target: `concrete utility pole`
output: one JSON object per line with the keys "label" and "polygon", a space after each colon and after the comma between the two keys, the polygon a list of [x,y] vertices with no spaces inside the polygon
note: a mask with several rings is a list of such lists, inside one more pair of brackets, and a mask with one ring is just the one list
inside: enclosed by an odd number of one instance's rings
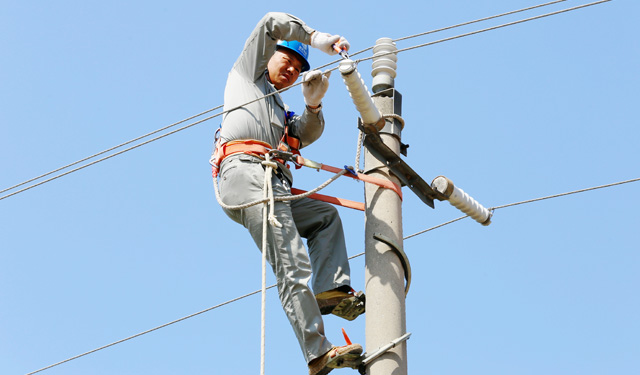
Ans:
{"label": "concrete utility pole", "polygon": [[[394,191],[371,184],[365,184],[365,256],[366,260],[365,281],[365,293],[367,297],[366,312],[366,349],[372,351],[406,334],[405,279],[408,265],[401,255],[403,250],[402,200]],[[396,50],[394,42],[387,38],[377,40],[374,54],[387,54],[375,59],[373,65],[373,100],[380,113],[401,115],[401,96],[394,88],[395,67],[396,55],[388,53]],[[371,362],[367,368],[367,375],[406,375],[408,371],[407,360],[407,344],[406,340]],[[396,155],[400,154],[402,125],[396,119],[387,119],[384,126],[379,132],[380,138]],[[365,174],[400,184],[399,180],[391,174],[389,169],[366,148],[364,158]]]}
{"label": "concrete utility pole", "polygon": [[447,199],[444,195],[433,190],[398,154],[406,154],[406,146],[401,143],[401,132],[404,125],[401,115],[401,94],[394,89],[394,79],[396,75],[397,48],[390,38],[380,38],[373,49],[374,55],[372,72],[374,97],[370,95],[356,67],[356,63],[346,56],[339,66],[339,70],[356,107],[361,116],[359,126],[364,133],[365,159],[365,174],[397,185],[398,189],[381,188],[372,184],[365,184],[365,240],[366,254],[365,287],[367,299],[366,304],[366,344],[367,352],[358,368],[361,374],[380,375],[407,375],[407,354],[406,341],[410,335],[406,330],[405,296],[409,289],[411,277],[411,269],[403,248],[401,193],[399,186],[406,185],[428,206],[434,208],[434,198]]}
{"label": "concrete utility pole", "polygon": [[406,155],[406,145],[401,144],[401,134],[404,124],[401,115],[401,94],[393,88],[396,74],[397,49],[391,38],[380,38],[373,50],[373,98],[369,93],[356,67],[356,63],[344,53],[339,69],[351,97],[360,115],[359,127],[364,132],[365,160],[364,174],[399,186],[396,190],[365,183],[365,240],[366,264],[365,277],[366,305],[366,344],[367,352],[358,367],[361,374],[378,375],[407,375],[407,340],[411,334],[406,332],[406,316],[405,297],[411,283],[411,267],[403,249],[401,184],[407,186],[429,207],[434,208],[434,200],[447,201],[483,225],[490,225],[492,213],[444,176],[438,176],[429,186],[399,155]]}

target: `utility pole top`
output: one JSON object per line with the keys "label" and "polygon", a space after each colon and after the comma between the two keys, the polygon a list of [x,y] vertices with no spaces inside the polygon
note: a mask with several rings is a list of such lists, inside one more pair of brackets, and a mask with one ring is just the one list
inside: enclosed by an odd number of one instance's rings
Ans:
{"label": "utility pole top", "polygon": [[[365,364],[367,375],[407,375],[407,343],[400,337],[407,337],[405,295],[410,283],[410,266],[403,249],[402,214],[402,201],[400,197],[388,189],[382,189],[367,183],[365,187],[365,284],[367,299],[366,328],[366,346],[368,350],[380,352],[381,348],[386,348],[380,355]],[[402,182],[390,169],[387,159],[400,160],[402,123],[392,117],[382,117],[382,126],[370,127],[363,118],[365,137],[365,156],[364,173],[396,183]],[[394,82],[397,57],[395,44],[388,38],[380,38],[374,47],[373,78],[375,95],[372,99],[379,113],[401,116],[401,96],[394,88]],[[389,346],[391,342],[398,342],[397,345]]]}

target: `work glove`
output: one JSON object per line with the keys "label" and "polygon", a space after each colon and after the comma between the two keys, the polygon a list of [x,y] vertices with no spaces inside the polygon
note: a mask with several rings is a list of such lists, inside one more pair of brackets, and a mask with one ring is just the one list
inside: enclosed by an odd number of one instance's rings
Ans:
{"label": "work glove", "polygon": [[304,73],[302,81],[302,91],[305,103],[311,107],[315,107],[319,106],[329,86],[329,79],[331,72],[328,72],[324,74],[319,70],[313,70]]}
{"label": "work glove", "polygon": [[316,48],[330,55],[335,55],[339,52],[333,48],[334,43],[338,49],[348,51],[350,47],[349,42],[345,38],[338,35],[333,35],[326,33],[321,33],[316,31],[312,34],[310,44],[314,48]]}

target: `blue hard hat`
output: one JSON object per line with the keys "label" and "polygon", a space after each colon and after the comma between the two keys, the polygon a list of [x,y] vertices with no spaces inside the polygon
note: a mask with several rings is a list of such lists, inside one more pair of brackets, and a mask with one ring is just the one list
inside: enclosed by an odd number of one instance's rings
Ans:
{"label": "blue hard hat", "polygon": [[302,72],[309,71],[310,67],[308,60],[309,53],[309,49],[308,45],[301,43],[297,41],[286,41],[282,40],[277,43],[277,48],[285,48],[294,52],[300,59],[302,63]]}

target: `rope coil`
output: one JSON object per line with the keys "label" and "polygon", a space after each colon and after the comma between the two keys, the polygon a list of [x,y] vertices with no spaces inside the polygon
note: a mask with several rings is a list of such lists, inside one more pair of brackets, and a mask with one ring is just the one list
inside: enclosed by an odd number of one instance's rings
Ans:
{"label": "rope coil", "polygon": [[397,120],[400,124],[401,125],[401,129],[404,129],[405,123],[404,119],[399,115],[397,114],[383,114],[382,117],[383,119],[387,119],[389,118]]}

